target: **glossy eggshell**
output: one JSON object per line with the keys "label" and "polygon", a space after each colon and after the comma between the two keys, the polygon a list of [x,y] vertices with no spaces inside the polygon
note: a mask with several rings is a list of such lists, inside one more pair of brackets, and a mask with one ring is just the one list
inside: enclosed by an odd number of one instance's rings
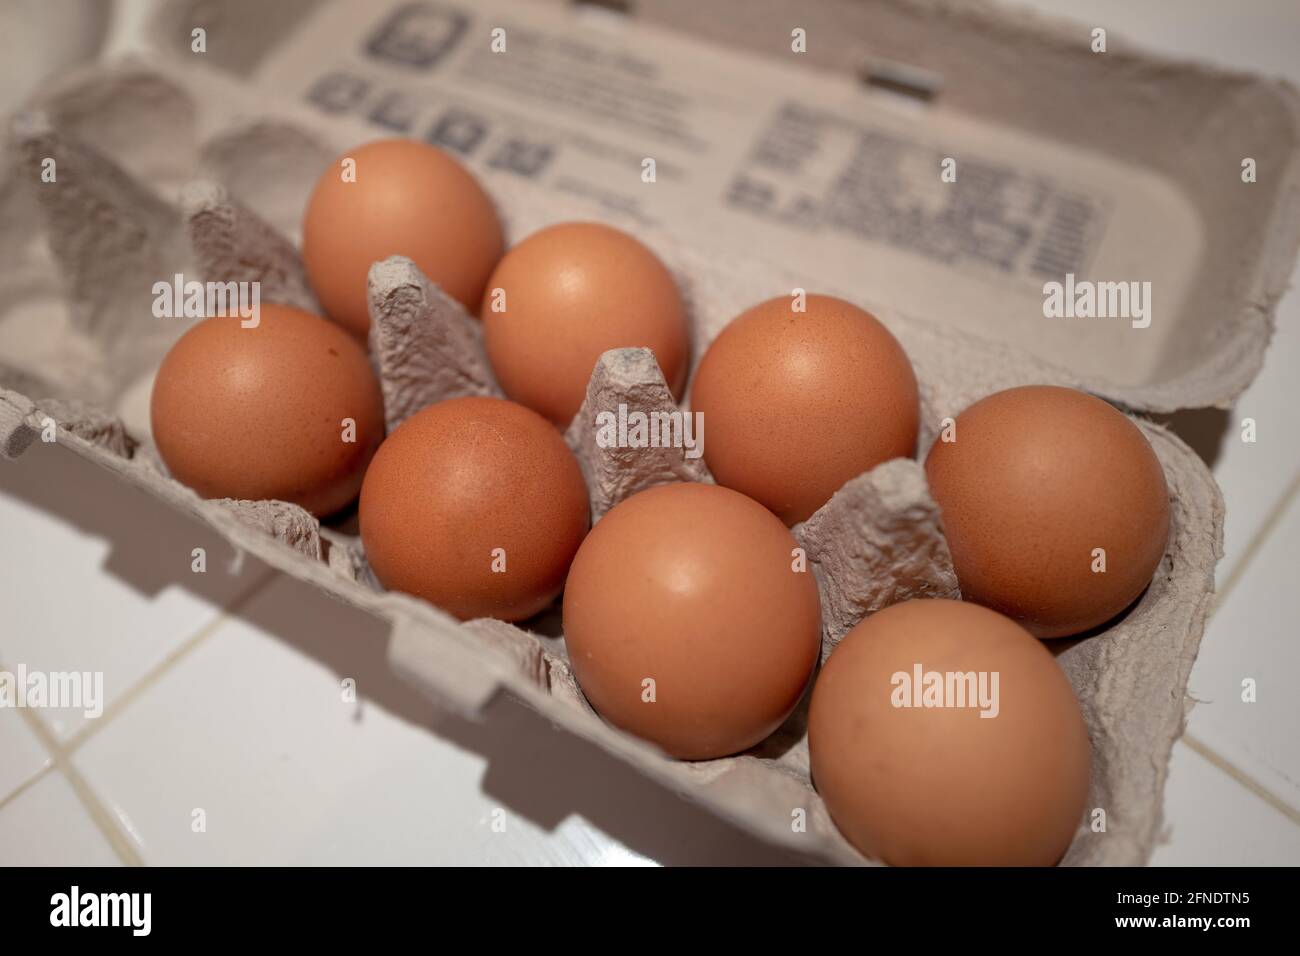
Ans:
{"label": "glossy eggshell", "polygon": [[[616,506],[597,524],[572,563],[562,611],[566,645],[575,675],[590,704],[609,722],[656,744],[672,756],[688,759],[715,758],[742,751],[764,739],[784,721],[801,697],[820,649],[820,604],[813,573],[793,570],[795,539],[773,515],[742,494],[712,485],[680,483],[644,490]],[[654,702],[645,701],[647,679],[653,680]]]}
{"label": "glossy eggshell", "polygon": [[401,424],[381,447],[367,474],[359,506],[361,535],[369,563],[383,586],[417,595],[462,619],[487,617],[518,621],[538,613],[556,597],[589,524],[589,501],[578,463],[555,427],[532,411],[499,398],[469,397],[444,401],[425,408]]}
{"label": "glossy eggshell", "polygon": [[793,312],[791,297],[778,297],[747,310],[725,327],[704,355],[691,386],[691,408],[702,413],[705,427],[704,458],[716,481],[755,498],[790,525],[806,519],[847,482],[885,461],[914,454],[919,420],[918,386],[910,361],[895,338],[870,314],[842,300],[823,295],[807,295],[805,312]]}
{"label": "glossy eggshell", "polygon": [[[595,363],[605,351],[625,347],[645,347],[653,351],[670,389],[678,396],[685,382],[689,347],[687,325],[680,293],[672,276],[655,254],[631,235],[598,223],[577,222],[554,225],[531,235],[510,250],[489,279],[480,314],[484,323],[486,351],[497,378],[507,396],[528,406],[562,426],[568,426],[582,403]],[[498,288],[504,295],[504,311],[493,310]]]}
{"label": "glossy eggshell", "polygon": [[[238,316],[206,318],[184,334],[166,355],[156,376],[151,399],[152,434],[158,451],[173,476],[206,498],[275,499],[294,503],[321,517],[347,506],[357,495],[367,465],[385,434],[381,393],[365,353],[353,338],[325,319],[285,306],[262,304],[259,325],[244,329]],[[355,441],[345,441],[345,418],[355,421]]]}
{"label": "glossy eggshell", "polygon": [[[869,616],[841,641],[822,668],[813,691],[809,722],[809,749],[814,782],[839,830],[865,855],[896,865],[1053,865],[1062,858],[1083,818],[1090,780],[1090,742],[1079,707],[1064,673],[1042,644],[1017,624],[987,609],[957,601],[912,600]],[[893,675],[914,673],[919,662],[924,672],[998,673],[996,717],[981,717],[979,707],[900,707],[894,695],[909,689]]]}
{"label": "glossy eggshell", "polygon": [[[312,288],[327,316],[364,340],[369,328],[367,282],[370,265],[395,254],[410,258],[428,278],[472,312],[477,309],[486,280],[502,255],[504,243],[501,225],[493,203],[474,177],[444,150],[413,140],[389,139],[367,143],[339,157],[321,174],[310,196],[303,221],[303,260]],[[344,181],[342,162],[346,157],[355,160],[355,182]]]}
{"label": "glossy eggshell", "polygon": [[[1162,559],[1168,539],[1170,516],[1168,491],[1160,462],[1139,428],[1106,402],[1076,390],[1051,386],[1030,386],[999,392],[973,404],[956,418],[954,442],[936,441],[926,460],[928,482],[939,505],[962,596],[1015,618],[1040,638],[1073,635],[1103,624],[1127,608],[1148,586]],[[1094,572],[1095,549],[1104,549],[1105,573]]]}

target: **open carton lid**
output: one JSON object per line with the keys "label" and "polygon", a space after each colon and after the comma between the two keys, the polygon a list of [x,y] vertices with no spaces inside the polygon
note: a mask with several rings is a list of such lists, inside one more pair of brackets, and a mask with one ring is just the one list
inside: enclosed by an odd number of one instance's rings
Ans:
{"label": "open carton lid", "polygon": [[884,317],[903,316],[1013,346],[1042,359],[1051,381],[1087,389],[1138,411],[1230,405],[1257,374],[1300,242],[1300,98],[1287,83],[1149,56],[1086,24],[1069,24],[982,2],[814,0],[796,5],[769,0],[503,4],[500,0],[357,4],[234,0],[215,14],[194,0],[176,0],[154,20],[151,36],[164,55],[193,65],[192,29],[208,30],[202,62],[266,90],[375,127],[375,134],[419,136],[452,150],[479,171],[508,173],[546,190],[576,196],[700,247],[737,249],[803,278],[810,291],[837,290]]}

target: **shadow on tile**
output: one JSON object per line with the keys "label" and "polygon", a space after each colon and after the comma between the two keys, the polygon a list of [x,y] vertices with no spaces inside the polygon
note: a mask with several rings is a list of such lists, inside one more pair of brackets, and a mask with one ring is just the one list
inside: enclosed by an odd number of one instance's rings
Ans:
{"label": "shadow on tile", "polygon": [[[110,548],[103,570],[144,596],[152,597],[175,584],[221,608],[264,566],[255,561],[245,561],[239,575],[230,574],[236,551],[216,533],[61,446],[36,443],[15,461],[0,461],[0,493],[21,500],[88,535],[106,540]],[[199,575],[191,570],[193,548],[205,548],[208,571]]]}
{"label": "shadow on tile", "polygon": [[666,865],[696,865],[779,866],[805,863],[796,854],[764,844],[644,777],[583,739],[561,731],[516,699],[502,694],[489,707],[483,724],[448,716],[439,721],[437,731],[460,745],[483,754],[490,762],[483,784],[486,791],[539,824],[551,830],[574,811],[629,847]]}
{"label": "shadow on tile", "polygon": [[765,846],[640,775],[586,741],[560,731],[521,702],[504,696],[493,701],[483,722],[474,722],[440,711],[420,693],[398,679],[387,665],[387,626],[362,612],[338,603],[307,585],[287,578],[237,611],[241,618],[330,668],[337,676],[356,679],[363,720],[366,707],[379,707],[484,758],[488,765],[481,784],[483,791],[508,809],[550,832],[574,812],[634,850],[669,865],[780,865],[800,862],[793,854]]}

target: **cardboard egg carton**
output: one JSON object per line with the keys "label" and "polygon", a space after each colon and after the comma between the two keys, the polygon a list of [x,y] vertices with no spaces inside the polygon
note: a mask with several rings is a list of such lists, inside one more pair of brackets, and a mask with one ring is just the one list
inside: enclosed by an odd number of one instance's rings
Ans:
{"label": "cardboard egg carton", "polygon": [[[157,57],[93,66],[43,91],[6,141],[0,192],[0,290],[13,305],[0,318],[0,452],[16,456],[54,419],[59,442],[205,522],[243,550],[391,623],[390,660],[397,671],[441,704],[475,719],[504,693],[745,830],[814,862],[863,863],[836,831],[809,780],[804,703],[778,732],[747,754],[684,764],[605,724],[590,709],[573,679],[558,632],[542,619],[532,631],[495,621],[458,622],[418,598],[381,590],[347,521],[322,523],[287,502],[206,501],[168,477],[152,446],[144,413],[153,369],[188,321],[153,317],[151,283],[178,273],[200,280],[260,281],[263,300],[315,307],[296,249],[298,223],[311,185],[335,155],[383,131],[260,90],[221,71],[182,60],[161,42]],[[1268,339],[1271,303],[1279,296],[1297,244],[1297,220],[1278,218],[1268,201],[1285,205],[1297,197],[1295,100],[1272,85],[1183,66],[1146,76],[1147,59],[1124,53],[1119,67],[1156,85],[1180,75],[1197,97],[1225,89],[1286,119],[1255,145],[1288,173],[1241,207],[1202,199],[1201,215],[1220,209],[1233,220],[1223,231],[1256,252],[1254,259],[1226,258],[1210,269],[1220,321],[1211,338],[1232,346],[1149,365],[1147,378],[1113,382],[1058,360],[1055,341],[1031,349],[996,333],[991,308],[967,329],[880,300],[881,290],[826,280],[757,254],[739,233],[711,237],[647,222],[641,214],[529,183],[507,171],[474,167],[501,211],[510,243],[553,221],[595,218],[634,232],[675,272],[689,309],[694,363],[724,324],[753,303],[803,287],[869,305],[899,339],[915,366],[923,402],[917,459],[891,461],[852,481],[794,533],[807,551],[823,597],[824,655],[864,615],[901,599],[958,594],[937,510],[920,465],[943,420],[993,391],[1031,382],[1086,387],[1137,412],[1228,402],[1251,380]],[[1085,638],[1051,643],[1080,700],[1094,748],[1089,809],[1105,809],[1105,832],[1082,825],[1064,863],[1143,863],[1160,836],[1162,795],[1171,747],[1184,728],[1187,682],[1210,605],[1222,533],[1223,501],[1205,465],[1171,431],[1133,415],[1162,462],[1171,497],[1170,544],[1148,591],[1123,617]],[[1035,122],[1043,108],[1023,91],[1009,92],[991,68],[1015,54],[1046,70],[1049,56],[1063,57],[1065,74],[1088,73],[1059,27],[1011,19],[979,4],[960,14],[932,2],[886,3],[868,15],[857,4],[809,3],[810,35],[835,45],[837,61],[861,63],[863,43],[899,58],[921,35],[971,34],[935,52],[950,76],[966,80],[954,94],[977,117],[1004,99]],[[396,256],[370,269],[371,345],[390,428],[432,401],[456,395],[497,393],[476,321],[404,259]],[[602,449],[591,436],[593,414],[624,402],[643,411],[674,407],[656,367],[644,349],[608,352],[594,369],[586,403],[566,434],[587,478],[595,519],[636,490],[667,480],[710,480],[702,463],[669,449]],[[649,18],[717,39],[723,21],[697,4],[648,4]],[[157,25],[160,35],[180,35],[191,5],[174,3]],[[1202,326],[1190,293],[1176,319],[1187,336]],[[58,186],[40,182],[41,163],[51,156],[58,162]],[[310,26],[326,30],[338,7],[327,7]],[[239,22],[211,23],[210,43]],[[833,39],[817,25],[849,24]],[[265,52],[241,46],[242,59]]]}

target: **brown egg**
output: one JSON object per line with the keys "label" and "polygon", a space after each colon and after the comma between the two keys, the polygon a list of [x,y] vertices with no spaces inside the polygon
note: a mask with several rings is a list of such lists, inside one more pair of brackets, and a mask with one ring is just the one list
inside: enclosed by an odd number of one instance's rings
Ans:
{"label": "brown egg", "polygon": [[422,410],[401,424],[381,447],[367,473],[359,504],[361,535],[370,564],[383,586],[417,595],[462,619],[488,616],[511,621],[530,617],[545,608],[561,590],[569,565],[589,526],[589,500],[577,461],[555,428],[535,413],[515,403],[496,398],[468,397],[439,402]]}
{"label": "brown egg", "polygon": [[1090,744],[1086,728],[1068,680],[1046,648],[1013,621],[986,609],[956,601],[911,600],[869,616],[842,640],[821,670],[812,695],[808,738],[814,782],[840,832],[865,855],[896,865],[1053,865],[1062,857],[1083,818],[1090,780]]}
{"label": "brown egg", "polygon": [[609,722],[657,744],[673,756],[686,759],[715,758],[744,750],[765,738],[785,720],[801,697],[820,649],[820,604],[812,572],[794,570],[795,539],[769,512],[741,494],[714,485],[679,483],[644,490],[616,506],[596,526],[574,559],[565,593],[563,615],[566,646],[576,678],[590,703]]}
{"label": "brown egg", "polygon": [[[428,144],[406,139],[386,139],[361,145],[335,160],[318,179],[307,205],[303,225],[303,260],[311,285],[327,316],[364,340],[369,328],[367,281],[370,265],[393,255],[407,256],[435,283],[472,312],[478,307],[486,280],[501,257],[504,244],[501,225],[492,201],[469,172],[448,154]],[[355,160],[355,181],[344,180],[346,159]]]}
{"label": "brown egg", "polygon": [[384,435],[383,399],[365,353],[351,336],[326,320],[289,306],[262,304],[258,325],[244,329],[238,316],[211,317],[199,323],[181,337],[164,358],[154,384],[151,401],[152,432],[157,449],[173,476],[206,498],[275,499],[294,503],[321,517],[347,506],[357,495],[367,465]]}
{"label": "brown egg", "polygon": [[567,427],[582,404],[595,362],[604,351],[625,347],[646,347],[653,352],[673,394],[679,395],[687,372],[688,332],[680,293],[671,274],[651,250],[626,233],[602,224],[577,222],[551,226],[529,236],[508,252],[487,283],[481,310],[487,352],[497,378],[507,396],[543,414],[558,425]]}
{"label": "brown egg", "polygon": [[1132,422],[1106,402],[1070,388],[1030,386],[998,392],[969,406],[955,421],[955,441],[936,441],[925,466],[932,493],[942,509],[944,527],[963,597],[1005,613],[1043,639],[1075,634],[1105,623],[1129,606],[1149,584],[1163,556],[1169,532],[1168,493],[1161,465],[1146,438]]}
{"label": "brown egg", "polygon": [[893,336],[870,314],[838,298],[808,294],[805,312],[792,312],[792,297],[779,297],[754,306],[728,324],[707,351],[695,375],[691,393],[692,410],[702,413],[707,432],[703,456],[717,482],[755,498],[790,525],[805,520],[848,481],[887,460],[914,454],[919,416],[917,383],[909,359]]}

